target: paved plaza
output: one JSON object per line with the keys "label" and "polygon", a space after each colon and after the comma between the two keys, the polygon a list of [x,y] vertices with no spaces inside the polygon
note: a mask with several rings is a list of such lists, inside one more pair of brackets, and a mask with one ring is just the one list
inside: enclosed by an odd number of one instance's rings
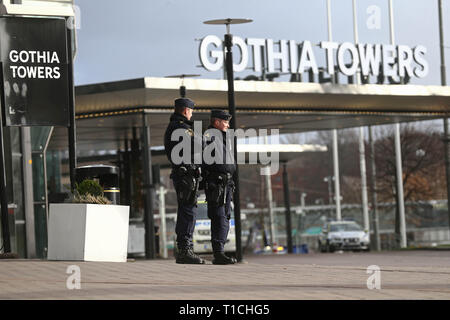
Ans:
{"label": "paved plaza", "polygon": [[[206,300],[215,299],[219,300],[238,299],[248,300],[351,299],[450,299],[450,251],[396,251],[377,253],[348,253],[277,255],[246,255],[242,264],[219,266],[210,264],[202,265],[180,265],[175,263],[173,258],[166,260],[130,260],[125,263],[81,262],[71,261],[21,260],[0,260],[0,299],[108,299]],[[380,268],[380,289],[369,290],[367,283],[372,274],[367,272],[367,268],[373,264]],[[73,270],[79,267],[80,289],[76,289]]]}

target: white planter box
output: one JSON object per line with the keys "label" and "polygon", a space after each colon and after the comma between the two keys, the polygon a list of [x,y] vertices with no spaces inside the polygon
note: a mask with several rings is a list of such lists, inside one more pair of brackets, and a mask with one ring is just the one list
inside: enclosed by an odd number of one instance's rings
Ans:
{"label": "white planter box", "polygon": [[127,258],[128,231],[129,225],[129,206],[90,204],[68,204],[50,204],[48,228],[48,260],[104,261],[113,262],[126,262]]}

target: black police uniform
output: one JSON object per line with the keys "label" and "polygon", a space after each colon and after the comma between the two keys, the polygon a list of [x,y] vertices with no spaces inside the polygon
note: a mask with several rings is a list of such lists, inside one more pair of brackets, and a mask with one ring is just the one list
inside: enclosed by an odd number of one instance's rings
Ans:
{"label": "black police uniform", "polygon": [[[178,251],[176,263],[190,263],[201,264],[205,262],[193,253],[193,246],[192,239],[196,220],[197,210],[197,194],[200,177],[200,164],[194,164],[194,154],[195,150],[202,150],[202,137],[195,137],[193,130],[193,121],[191,121],[181,114],[174,112],[170,118],[170,122],[166,130],[164,138],[165,151],[168,158],[172,165],[172,170],[171,177],[173,181],[177,195],[178,206],[176,228],[175,228]],[[181,163],[176,163],[172,157],[172,151],[177,144],[185,139],[191,143],[191,153],[188,161],[181,160]],[[175,100],[175,107],[180,106],[194,109],[194,102],[186,98],[180,98]],[[176,129],[180,129],[181,136],[178,141],[171,141],[172,134]],[[200,144],[199,148],[195,148],[196,143]],[[181,159],[184,159],[183,154],[180,154]]]}
{"label": "black police uniform", "polygon": [[[227,140],[226,132],[220,131],[210,125],[204,134],[205,148],[209,147],[223,154],[218,158],[223,161],[218,163],[216,161],[210,164],[203,163],[202,168],[202,173],[205,180],[205,191],[208,208],[208,216],[211,220],[211,239],[214,256],[213,264],[231,264],[237,261],[233,258],[228,258],[224,253],[224,246],[226,242],[229,230],[231,210],[231,203],[234,190],[233,174],[237,171],[231,146],[235,142],[231,139]],[[211,114],[211,118],[229,120],[232,116],[228,113],[220,110],[212,110]],[[210,154],[215,157],[215,151]]]}

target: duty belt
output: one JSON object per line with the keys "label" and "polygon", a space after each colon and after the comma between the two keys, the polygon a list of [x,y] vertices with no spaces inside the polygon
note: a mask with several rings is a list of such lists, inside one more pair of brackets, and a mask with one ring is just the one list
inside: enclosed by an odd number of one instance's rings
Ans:
{"label": "duty belt", "polygon": [[231,180],[232,180],[233,175],[230,173],[226,173],[212,172],[208,172],[207,177],[214,177],[222,179],[225,183],[226,184]]}
{"label": "duty belt", "polygon": [[178,175],[187,174],[188,174],[197,178],[199,178],[201,174],[201,170],[200,166],[190,165],[180,165],[178,166],[173,166],[172,173],[174,173]]}

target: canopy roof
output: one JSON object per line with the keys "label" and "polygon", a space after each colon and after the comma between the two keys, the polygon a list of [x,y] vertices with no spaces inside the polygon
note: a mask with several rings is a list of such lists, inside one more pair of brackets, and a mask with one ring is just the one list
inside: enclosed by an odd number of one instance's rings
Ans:
{"label": "canopy roof", "polygon": [[[450,87],[407,85],[346,85],[288,82],[244,81],[236,80],[234,84],[238,128],[279,129],[281,133],[287,133],[349,128],[353,127],[432,119],[450,116]],[[137,79],[80,86],[76,88],[77,150],[114,149],[122,148],[124,139],[132,137],[132,128],[137,127],[137,135],[142,124],[142,113],[148,114],[151,134],[151,145],[162,145],[164,132],[173,109],[173,101],[179,97],[179,87],[183,84],[187,89],[187,96],[196,102],[193,120],[202,120],[206,127],[211,108],[226,109],[228,105],[227,94],[228,87],[226,80],[157,78],[148,77]],[[49,147],[53,149],[67,149],[67,129],[57,127]]]}

